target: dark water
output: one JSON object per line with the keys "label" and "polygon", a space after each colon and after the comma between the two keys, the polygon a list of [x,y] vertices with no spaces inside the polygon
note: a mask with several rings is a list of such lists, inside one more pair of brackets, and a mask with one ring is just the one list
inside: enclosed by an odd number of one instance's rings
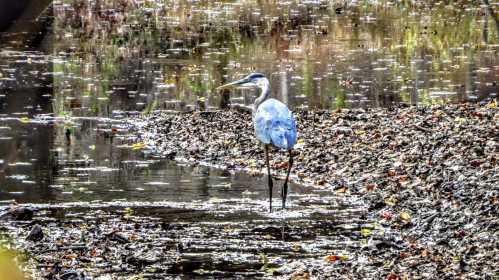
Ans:
{"label": "dark water", "polygon": [[125,125],[115,120],[96,118],[49,119],[45,118],[33,119],[16,115],[6,114],[0,121],[0,140],[2,144],[0,150],[1,164],[0,183],[2,187],[0,191],[0,201],[10,202],[14,200],[21,203],[39,203],[83,201],[156,201],[189,202],[196,200],[205,201],[215,198],[219,199],[242,198],[264,199],[267,194],[263,178],[255,178],[245,174],[232,174],[226,171],[200,166],[192,166],[154,158],[143,154],[141,150],[134,150],[133,146],[135,137],[130,135]]}
{"label": "dark water", "polygon": [[[498,23],[495,3],[479,5],[469,2],[424,4],[417,2],[367,1],[346,3],[338,1],[252,2],[167,1],[163,3],[132,1],[66,1],[54,3],[49,12],[50,19],[40,45],[28,47],[15,40],[3,40],[0,52],[0,200],[15,200],[21,202],[58,202],[84,200],[161,200],[184,201],[199,199],[242,197],[245,189],[256,190],[256,197],[264,199],[266,195],[262,179],[230,174],[202,167],[188,167],[148,157],[131,147],[136,141],[123,120],[132,115],[146,113],[156,109],[195,110],[214,110],[227,101],[213,88],[251,71],[263,72],[271,79],[274,96],[295,108],[326,108],[388,106],[401,103],[418,104],[487,100],[496,96],[498,71],[497,58]],[[237,90],[230,95],[230,103],[249,105],[254,99],[257,92]]]}

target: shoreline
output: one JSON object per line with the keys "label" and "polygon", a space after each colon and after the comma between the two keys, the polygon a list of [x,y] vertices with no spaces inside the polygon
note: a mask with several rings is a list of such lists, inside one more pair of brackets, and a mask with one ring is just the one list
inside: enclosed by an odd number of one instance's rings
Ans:
{"label": "shoreline", "polygon": [[[266,279],[308,279],[315,277],[386,279],[457,278],[493,278],[499,271],[496,266],[499,219],[499,168],[497,164],[499,117],[498,109],[474,105],[463,104],[447,106],[310,112],[295,112],[299,131],[292,181],[310,192],[298,193],[291,188],[292,204],[286,211],[265,212],[265,200],[238,194],[231,198],[175,203],[166,201],[148,202],[96,202],[36,205],[22,205],[0,208],[0,219],[4,224],[2,231],[13,241],[13,247],[30,257],[26,268],[36,279],[113,279],[119,277],[158,279],[181,277],[232,277]],[[156,112],[129,121],[140,142],[129,147],[152,157],[166,158],[189,164],[224,169],[230,173],[245,172],[261,177],[264,173],[263,151],[253,135],[250,113],[230,111],[180,113]],[[273,176],[284,177],[286,154],[272,151]],[[279,179],[274,186],[278,191],[283,182]]]}
{"label": "shoreline", "polygon": [[[452,265],[459,259],[455,272],[478,271],[483,269],[497,272],[474,250],[478,248],[484,254],[494,250],[494,242],[499,241],[490,230],[499,224],[499,218],[492,215],[499,212],[499,169],[496,161],[499,150],[499,112],[491,105],[456,104],[434,106],[379,109],[365,109],[311,112],[295,112],[298,130],[298,140],[295,150],[295,163],[290,178],[292,182],[318,188],[335,191],[338,195],[356,195],[367,203],[369,214],[385,232],[393,232],[401,236],[405,244],[426,253],[433,246],[437,248],[432,252]],[[251,115],[244,112],[231,110],[218,112],[173,114],[157,112],[135,121],[146,147],[152,150],[152,154],[172,158],[181,157],[194,164],[216,165],[227,170],[242,170],[251,174],[264,174],[263,152],[253,134]],[[271,155],[272,174],[283,179],[287,160],[284,154],[273,151]],[[485,241],[480,235],[490,236]]]}
{"label": "shoreline", "polygon": [[[252,128],[251,116],[249,112],[231,109],[224,111],[202,112],[192,112],[156,111],[147,116],[137,117],[130,121],[146,154],[159,158],[164,158],[187,164],[199,165],[235,172],[244,172],[255,175],[266,175],[263,154],[263,146],[257,141]],[[489,139],[497,145],[492,134],[499,129],[499,111],[482,106],[463,104],[459,105],[447,105],[435,107],[414,107],[383,109],[360,109],[333,111],[303,111],[295,113],[298,124],[298,140],[293,150],[295,162],[289,178],[294,182],[303,185],[317,187],[334,187],[336,180],[325,180],[324,172],[313,163],[314,158],[304,155],[308,152],[327,152],[323,150],[311,151],[309,146],[316,148],[321,140],[330,145],[333,137],[344,138],[349,137],[355,140],[350,146],[365,144],[362,139],[369,129],[375,129],[375,125],[369,124],[369,114],[378,119],[387,117],[394,121],[400,117],[404,117],[413,110],[419,110],[424,114],[432,111],[437,114],[436,118],[446,122],[443,126],[453,123],[467,129],[466,120],[456,112],[454,120],[440,114],[446,114],[442,109],[449,106],[448,110],[459,108],[470,110],[468,114],[486,118],[490,121],[486,129],[492,129]],[[272,178],[284,179],[287,161],[286,153],[273,148],[270,154]],[[406,132],[412,130],[423,135],[440,132],[437,127],[429,128],[422,126],[420,122],[432,126],[424,120],[418,120],[404,128]],[[330,172],[325,176],[340,177],[346,170],[340,166],[325,169]],[[360,159],[354,155],[350,161],[341,161],[333,150],[332,157],[326,163],[354,163]],[[225,120],[234,120],[233,127],[227,127],[231,131],[225,132],[220,128]],[[326,139],[314,140],[314,133],[319,137],[326,128],[327,135],[334,135]],[[385,136],[406,124],[397,123],[395,128],[385,125],[384,129],[391,129]],[[306,166],[307,171],[297,167],[311,164],[315,169]],[[353,127],[347,124],[341,125],[345,119],[349,122],[354,122]],[[397,116],[393,110],[400,110],[403,116]],[[227,154],[224,150],[236,148],[234,152]],[[407,138],[399,137],[394,141],[407,141]],[[344,140],[340,143],[336,142],[332,145],[349,144]],[[383,137],[377,132],[368,136]],[[215,124],[208,123],[217,117],[223,120],[217,119]],[[204,125],[212,126],[205,130],[199,128]],[[364,127],[358,127],[362,121],[366,122]],[[217,133],[207,140],[205,136],[212,134]],[[368,149],[373,152],[381,146]],[[186,135],[191,136],[198,139],[187,139]],[[318,176],[308,176],[305,171]],[[315,121],[310,123],[311,113]],[[334,125],[328,131],[326,125]],[[320,153],[317,160],[325,155]],[[238,128],[243,128],[242,132],[237,132]],[[339,119],[339,125],[333,121]],[[306,132],[300,132],[305,128]],[[478,125],[471,123],[467,125]],[[200,135],[195,133],[206,133]]]}

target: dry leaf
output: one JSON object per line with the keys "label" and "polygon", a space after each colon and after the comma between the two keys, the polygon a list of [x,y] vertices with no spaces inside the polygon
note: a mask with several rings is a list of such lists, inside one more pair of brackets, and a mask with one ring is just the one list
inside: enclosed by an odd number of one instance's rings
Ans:
{"label": "dry leaf", "polygon": [[334,262],[340,259],[339,258],[339,257],[335,255],[330,255],[325,257],[325,261],[330,262]]}
{"label": "dry leaf", "polygon": [[410,214],[404,211],[403,211],[401,212],[400,213],[400,218],[405,221],[408,222],[412,219],[411,218]]}
{"label": "dry leaf", "polygon": [[143,143],[135,143],[133,144],[132,145],[132,150],[139,150],[145,147],[145,144]]}
{"label": "dry leaf", "polygon": [[371,234],[371,230],[367,228],[362,228],[361,230],[361,234],[365,237],[369,236]]}

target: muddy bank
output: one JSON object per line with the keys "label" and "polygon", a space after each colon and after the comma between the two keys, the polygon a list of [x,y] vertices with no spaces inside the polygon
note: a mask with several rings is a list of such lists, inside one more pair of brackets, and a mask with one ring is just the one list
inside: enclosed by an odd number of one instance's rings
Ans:
{"label": "muddy bank", "polygon": [[[499,177],[497,161],[498,153],[499,115],[495,106],[461,105],[360,110],[344,110],[333,112],[296,112],[299,135],[292,177],[294,181],[333,191],[343,196],[358,195],[366,202],[368,215],[380,229],[375,238],[370,231],[365,231],[367,247],[374,246],[372,241],[388,234],[401,237],[401,243],[381,242],[378,253],[368,254],[362,263],[356,262],[340,270],[355,275],[359,268],[368,265],[383,266],[383,271],[393,279],[397,277],[454,277],[479,278],[497,276],[498,249]],[[174,114],[158,112],[135,122],[145,145],[156,155],[196,163],[204,163],[231,170],[241,170],[260,175],[264,170],[264,154],[253,134],[250,114],[236,111],[217,112]],[[271,163],[277,175],[283,177],[286,167],[285,153],[273,153]]]}
{"label": "muddy bank", "polygon": [[[266,201],[249,189],[228,199],[212,198],[206,201],[178,202],[104,202],[16,205],[0,206],[1,231],[6,234],[2,242],[11,244],[26,255],[26,269],[34,279],[167,279],[178,277],[186,279],[227,278],[266,279],[425,279],[441,278],[492,279],[498,274],[498,237],[499,179],[497,163],[498,147],[498,114],[496,109],[469,105],[456,105],[447,107],[382,109],[329,112],[296,112],[300,134],[291,188],[289,209],[268,214]],[[260,192],[264,193],[263,152],[254,138],[249,114],[233,111],[175,114],[159,112],[132,121],[141,140],[130,146],[151,156],[186,161],[198,166],[211,165],[231,171],[243,170],[253,174]],[[285,171],[286,154],[273,151],[272,165],[281,178]],[[277,196],[282,180],[275,182]]]}
{"label": "muddy bank", "polygon": [[[330,193],[322,192],[322,196],[312,194],[294,198],[296,211],[268,214],[257,202],[250,200],[214,200],[207,202],[179,203],[165,202],[102,202],[12,206],[0,209],[1,229],[9,239],[2,238],[2,244],[11,244],[25,255],[27,273],[35,279],[179,279],[234,278],[243,279],[286,278],[291,274],[302,275],[308,273],[316,276],[328,262],[317,256],[326,256],[334,252],[343,256],[340,266],[330,266],[334,270],[353,262],[365,254],[360,249],[365,238],[361,233],[361,229],[375,230],[366,218],[365,209],[347,197],[335,197]],[[367,271],[375,272],[375,267],[369,267]]]}

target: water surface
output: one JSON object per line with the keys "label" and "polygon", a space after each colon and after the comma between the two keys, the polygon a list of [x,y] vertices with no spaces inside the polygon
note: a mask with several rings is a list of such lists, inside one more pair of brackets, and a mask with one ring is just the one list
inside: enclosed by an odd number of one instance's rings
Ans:
{"label": "water surface", "polygon": [[265,187],[261,179],[229,174],[206,168],[184,166],[143,155],[140,149],[134,150],[135,139],[124,121],[128,117],[158,109],[184,110],[214,110],[229,104],[250,105],[258,93],[248,90],[236,90],[231,93],[219,94],[214,89],[221,84],[253,71],[263,72],[271,79],[273,96],[296,108],[315,109],[326,108],[391,106],[397,104],[429,104],[466,101],[487,101],[497,95],[497,3],[479,5],[468,1],[426,4],[420,2],[364,1],[360,2],[326,1],[267,2],[255,1],[77,1],[55,1],[49,12],[54,21],[46,28],[41,48],[25,46],[16,41],[3,42],[0,57],[0,200],[24,202],[55,202],[128,199],[186,201],[198,199],[241,197],[245,190],[255,190],[258,198],[265,198]]}

